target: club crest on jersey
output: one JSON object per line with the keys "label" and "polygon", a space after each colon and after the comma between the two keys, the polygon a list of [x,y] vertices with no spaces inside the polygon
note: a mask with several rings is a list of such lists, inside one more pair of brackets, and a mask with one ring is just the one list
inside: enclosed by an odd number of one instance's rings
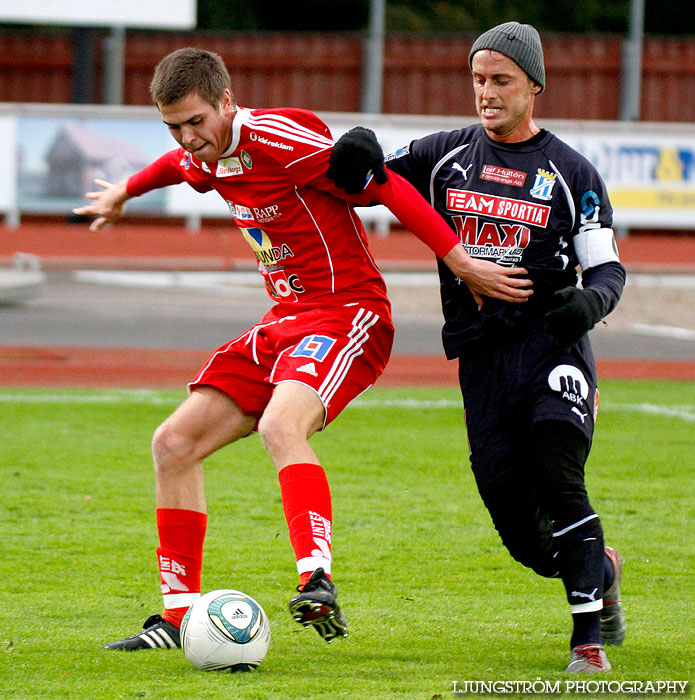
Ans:
{"label": "club crest on jersey", "polygon": [[250,170],[253,164],[252,159],[250,155],[246,150],[241,150],[240,157],[241,161],[246,168]]}
{"label": "club crest on jersey", "polygon": [[220,159],[217,164],[216,177],[229,177],[243,174],[243,168],[238,157],[230,157],[226,158]]}
{"label": "club crest on jersey", "polygon": [[557,178],[556,174],[540,168],[537,171],[535,178],[534,183],[529,192],[532,197],[546,201],[552,200],[552,191]]}

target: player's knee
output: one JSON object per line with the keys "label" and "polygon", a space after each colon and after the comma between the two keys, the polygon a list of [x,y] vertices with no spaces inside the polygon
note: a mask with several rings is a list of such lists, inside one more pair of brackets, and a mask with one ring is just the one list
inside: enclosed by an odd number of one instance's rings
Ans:
{"label": "player's knee", "polygon": [[503,544],[513,558],[524,566],[545,577],[557,576],[557,566],[553,559],[553,531],[551,522],[535,504],[528,494],[519,498],[512,494],[484,493],[484,500]]}
{"label": "player's knee", "polygon": [[540,532],[528,532],[523,534],[509,530],[504,533],[500,532],[503,543],[512,557],[519,563],[544,577],[556,577],[559,569],[553,559],[550,539]]}
{"label": "player's knee", "polygon": [[541,490],[541,500],[544,509],[554,521],[578,520],[591,509],[587,491],[584,483],[577,480],[562,481],[558,480],[544,486]]}
{"label": "player's knee", "polygon": [[193,452],[195,446],[191,438],[178,430],[165,421],[155,431],[152,441],[152,449],[156,471],[160,473],[170,470],[195,459]]}
{"label": "player's knee", "polygon": [[291,420],[289,416],[285,417],[280,415],[276,412],[272,412],[266,411],[258,422],[258,431],[264,446],[267,452],[272,455],[284,446],[286,446],[296,441],[300,436],[299,428]]}

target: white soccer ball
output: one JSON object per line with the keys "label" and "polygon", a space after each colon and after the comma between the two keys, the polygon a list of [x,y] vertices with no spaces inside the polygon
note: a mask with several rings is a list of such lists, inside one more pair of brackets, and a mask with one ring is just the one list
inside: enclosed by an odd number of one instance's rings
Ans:
{"label": "white soccer ball", "polygon": [[193,666],[201,670],[236,671],[249,671],[255,669],[265,658],[270,642],[270,626],[266,613],[257,601],[240,591],[229,589],[222,589],[205,593],[189,608],[181,624],[181,642],[184,655]]}

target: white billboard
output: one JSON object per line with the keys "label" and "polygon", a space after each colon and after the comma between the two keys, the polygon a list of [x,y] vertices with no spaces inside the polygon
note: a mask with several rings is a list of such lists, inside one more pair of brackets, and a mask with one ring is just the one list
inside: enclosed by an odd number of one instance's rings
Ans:
{"label": "white billboard", "polygon": [[0,128],[4,137],[0,141],[0,162],[4,165],[0,170],[0,212],[12,212],[16,210],[17,189],[16,185],[17,177],[17,117],[10,115],[0,115]]}
{"label": "white billboard", "polygon": [[[90,190],[95,177],[117,181],[176,146],[155,108],[63,105],[0,105],[0,161],[6,166],[0,173],[0,214],[11,220],[24,212],[53,214],[68,212],[84,203],[84,191]],[[615,227],[695,230],[695,125],[685,124],[557,121],[545,120],[542,124],[591,160],[605,181],[613,207]],[[388,153],[434,131],[458,128],[476,121],[475,117],[402,116],[320,112],[336,138],[356,124],[373,128]],[[136,211],[186,218],[193,227],[204,217],[230,217],[229,209],[223,198],[213,192],[202,196],[186,185],[157,191],[132,201],[128,207]],[[363,217],[385,230],[393,217],[386,209],[373,208]]]}
{"label": "white billboard", "polygon": [[179,29],[190,29],[196,26],[196,0],[117,0],[69,0],[69,2],[56,2],[56,0],[0,0],[0,22],[10,22],[17,23],[108,27],[117,26],[140,28]]}

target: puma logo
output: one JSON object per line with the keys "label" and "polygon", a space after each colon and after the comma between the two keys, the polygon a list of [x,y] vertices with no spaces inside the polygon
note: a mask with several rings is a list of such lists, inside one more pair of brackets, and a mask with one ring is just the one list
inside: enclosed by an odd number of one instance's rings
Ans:
{"label": "puma logo", "polygon": [[472,163],[465,168],[465,169],[459,164],[455,162],[452,165],[453,168],[461,172],[464,178],[464,180],[467,180],[467,173],[473,165]]}
{"label": "puma logo", "polygon": [[589,594],[577,591],[572,591],[570,595],[573,596],[586,598],[591,601],[595,601],[596,600],[595,596],[599,588],[594,588],[594,590]]}
{"label": "puma logo", "polygon": [[579,416],[581,420],[581,421],[583,425],[586,417],[587,417],[588,413],[583,413],[575,406],[573,406],[571,410]]}

